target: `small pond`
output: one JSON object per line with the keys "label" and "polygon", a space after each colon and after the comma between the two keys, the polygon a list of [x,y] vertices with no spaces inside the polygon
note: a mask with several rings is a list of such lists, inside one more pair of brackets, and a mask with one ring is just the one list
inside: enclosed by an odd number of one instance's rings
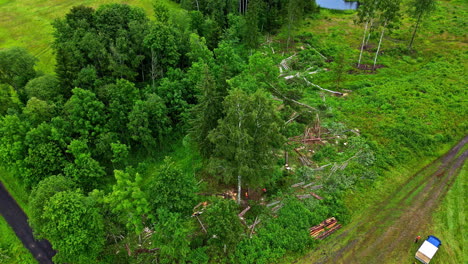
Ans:
{"label": "small pond", "polygon": [[318,5],[323,8],[339,10],[344,10],[357,9],[359,5],[357,1],[353,2],[347,2],[343,0],[316,0],[317,5]]}

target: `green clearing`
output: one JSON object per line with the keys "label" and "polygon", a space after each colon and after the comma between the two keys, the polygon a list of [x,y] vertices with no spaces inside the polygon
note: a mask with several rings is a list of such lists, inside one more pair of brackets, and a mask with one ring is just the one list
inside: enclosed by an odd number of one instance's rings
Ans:
{"label": "green clearing", "polygon": [[[55,59],[51,45],[53,41],[53,29],[51,24],[54,19],[63,17],[73,6],[80,5],[90,6],[96,8],[103,4],[116,3],[121,3],[144,8],[150,16],[153,12],[152,7],[153,0],[92,0],[74,1],[70,0],[60,1],[33,0],[17,1],[11,1],[5,0],[0,2],[0,49],[17,46],[26,48],[35,56],[39,59],[37,69],[47,73],[53,73],[55,65]],[[167,0],[162,1],[175,10],[179,10],[177,4]]]}

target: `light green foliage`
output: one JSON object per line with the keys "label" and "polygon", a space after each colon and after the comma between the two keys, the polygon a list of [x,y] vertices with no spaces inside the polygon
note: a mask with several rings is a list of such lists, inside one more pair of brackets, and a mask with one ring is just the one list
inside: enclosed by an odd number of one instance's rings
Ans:
{"label": "light green foliage", "polygon": [[221,168],[218,174],[222,181],[228,183],[233,183],[236,178],[240,175],[243,179],[244,186],[255,187],[262,185],[269,181],[272,173],[275,162],[271,157],[274,156],[275,149],[280,147],[284,140],[280,132],[281,122],[267,93],[260,90],[250,95],[239,89],[234,89],[226,98],[223,104],[224,105],[225,117],[219,121],[218,127],[209,134],[209,138],[215,145],[214,157],[211,162],[211,167],[216,171]]}
{"label": "light green foliage", "polygon": [[113,153],[113,157],[111,161],[115,164],[125,164],[129,154],[129,146],[122,144],[119,142],[115,143],[111,143],[111,148]]}
{"label": "light green foliage", "polygon": [[73,95],[67,102],[64,107],[67,116],[70,121],[75,132],[79,133],[83,138],[93,138],[97,137],[99,133],[103,132],[106,115],[104,111],[104,104],[98,100],[93,92],[78,88],[72,89]]}
{"label": "light green foliage", "polygon": [[63,94],[58,80],[55,76],[51,75],[44,75],[31,80],[25,85],[25,91],[28,97],[31,98],[35,97],[41,100],[46,101],[56,101],[61,94]]}
{"label": "light green foliage", "polygon": [[149,153],[153,152],[155,147],[161,144],[164,136],[168,134],[170,130],[169,124],[169,120],[167,116],[167,109],[162,99],[155,94],[148,94],[146,100],[137,100],[134,105],[132,110],[129,114],[129,122],[127,126],[131,134],[131,138],[142,145]]}
{"label": "light green foliage", "polygon": [[20,100],[25,103],[27,99],[24,89],[24,87],[29,80],[33,79],[36,75],[34,68],[37,59],[30,54],[25,49],[16,47],[14,48],[0,50],[0,83],[7,84],[13,87],[17,93]]}
{"label": "light green foliage", "polygon": [[141,190],[142,186],[142,177],[137,173],[134,177],[129,173],[118,170],[114,170],[114,174],[116,181],[112,188],[112,192],[105,199],[106,203],[110,204],[112,212],[116,214],[120,217],[120,221],[125,224],[128,230],[136,232],[137,234],[141,232],[144,227],[149,225],[155,220],[152,212],[150,204],[144,192]]}
{"label": "light green foliage", "polygon": [[86,197],[78,191],[65,191],[59,192],[52,196],[44,206],[44,211],[42,218],[44,225],[41,229],[42,235],[50,241],[57,253],[54,257],[54,262],[85,263],[95,262],[101,251],[105,243],[103,220],[101,215],[95,204],[95,201],[88,197]]}
{"label": "light green foliage", "polygon": [[212,259],[216,259],[216,257],[224,254],[228,254],[234,251],[236,245],[241,238],[243,232],[243,228],[237,214],[237,207],[233,200],[216,199],[210,204],[202,215],[203,222],[207,230],[206,239],[207,237],[207,242],[210,247],[209,251],[210,251]]}
{"label": "light green foliage", "polygon": [[44,213],[44,209],[45,205],[49,202],[50,198],[59,192],[68,191],[72,190],[74,187],[74,183],[69,179],[62,176],[51,176],[44,179],[37,184],[33,189],[30,195],[29,200],[30,209],[29,212],[29,223],[37,236],[42,237],[46,235],[42,230],[46,224],[45,219],[42,217]]}
{"label": "light green foliage", "polygon": [[234,88],[239,88],[249,93],[253,93],[260,89],[271,90],[272,85],[275,86],[278,82],[278,70],[272,59],[260,53],[256,53],[249,57],[249,62],[247,66],[241,74],[228,81],[229,85]]}
{"label": "light green foliage", "polygon": [[187,55],[189,58],[192,64],[201,60],[205,63],[209,65],[213,65],[214,61],[213,60],[213,54],[207,47],[205,38],[201,37],[194,33],[193,33],[191,34],[190,35],[190,51]]}
{"label": "light green foliage", "polygon": [[321,206],[316,207],[312,212],[301,202],[294,198],[283,201],[284,205],[279,211],[276,218],[267,219],[258,230],[258,235],[251,238],[244,238],[238,245],[234,254],[234,258],[240,263],[270,263],[281,258],[289,252],[302,252],[312,245],[313,241],[308,232],[309,227],[323,221],[322,217],[327,217],[319,210]]}
{"label": "light green foliage", "polygon": [[245,66],[245,63],[239,55],[235,48],[235,47],[232,43],[223,41],[219,43],[219,45],[214,51],[217,67],[216,71],[217,77],[221,85],[224,85],[226,81],[241,73]]}
{"label": "light green foliage", "polygon": [[35,97],[31,97],[33,98],[29,99],[26,105],[23,110],[24,115],[25,115],[27,120],[33,125],[37,125],[43,122],[45,122],[50,121],[54,114],[54,105],[42,100]]}
{"label": "light green foliage", "polygon": [[105,174],[104,168],[100,165],[98,161],[92,158],[86,140],[73,140],[68,147],[67,152],[73,155],[74,159],[73,163],[69,163],[65,166],[64,171],[65,175],[71,178],[76,182],[80,184],[84,189],[89,191],[98,186],[101,179]]}
{"label": "light green foliage", "polygon": [[29,128],[29,124],[23,121],[16,115],[6,115],[0,119],[0,159],[2,163],[10,166],[14,166],[14,164],[21,160],[25,157],[27,151],[24,140],[27,132]]}
{"label": "light green foliage", "polygon": [[172,213],[164,209],[159,209],[157,213],[158,215],[158,219],[153,236],[154,246],[159,248],[159,259],[160,263],[185,263],[185,261],[190,260],[188,256],[191,250],[189,237],[194,231],[193,225],[187,220],[187,218],[178,213]]}
{"label": "light green foliage", "polygon": [[189,215],[194,205],[195,201],[196,183],[194,176],[195,175],[183,173],[181,169],[170,157],[166,157],[162,166],[157,173],[147,191],[150,202],[154,212],[158,209],[163,208],[171,212],[180,213],[183,215]]}

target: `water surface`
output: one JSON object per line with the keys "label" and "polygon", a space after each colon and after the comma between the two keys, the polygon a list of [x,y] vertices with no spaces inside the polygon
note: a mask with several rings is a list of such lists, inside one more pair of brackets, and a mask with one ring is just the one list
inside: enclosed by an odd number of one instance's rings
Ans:
{"label": "water surface", "polygon": [[316,0],[317,5],[318,5],[323,8],[339,10],[348,10],[353,9],[353,10],[358,8],[358,2],[347,2],[343,0]]}

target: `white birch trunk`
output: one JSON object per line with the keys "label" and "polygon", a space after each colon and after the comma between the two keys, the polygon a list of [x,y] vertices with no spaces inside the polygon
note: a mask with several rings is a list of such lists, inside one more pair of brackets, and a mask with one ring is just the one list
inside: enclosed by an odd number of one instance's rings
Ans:
{"label": "white birch trunk", "polygon": [[375,55],[373,67],[373,70],[375,70],[375,68],[377,60],[378,54],[380,50],[381,45],[384,34],[386,23],[385,21],[384,26],[382,30],[379,42],[377,50]]}
{"label": "white birch trunk", "polygon": [[241,176],[239,173],[238,178],[238,191],[237,202],[240,206],[241,200],[241,194],[242,196],[241,191]]}
{"label": "white birch trunk", "polygon": [[361,49],[358,61],[358,68],[359,68],[361,61],[363,51],[364,47],[365,40],[367,31],[368,24],[368,20],[365,25],[365,29],[362,41]]}

